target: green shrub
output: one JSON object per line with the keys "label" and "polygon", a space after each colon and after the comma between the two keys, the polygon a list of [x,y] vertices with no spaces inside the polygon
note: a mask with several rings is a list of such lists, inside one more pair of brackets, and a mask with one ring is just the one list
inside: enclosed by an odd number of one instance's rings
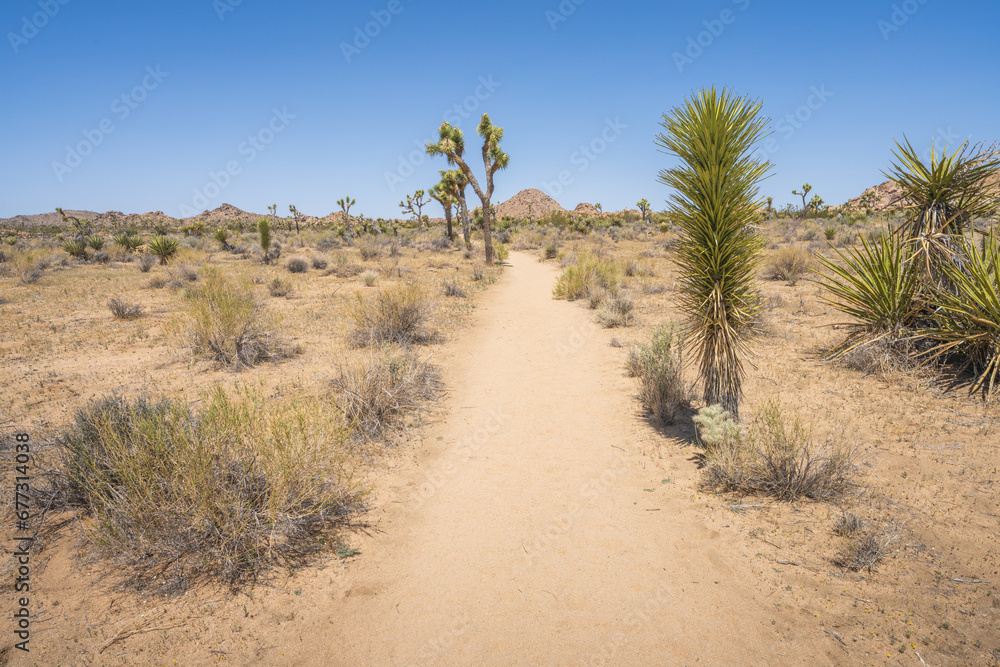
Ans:
{"label": "green shrub", "polygon": [[600,289],[613,291],[617,288],[619,280],[619,268],[615,262],[607,259],[602,259],[589,254],[583,254],[576,258],[576,262],[567,267],[560,276],[553,291],[554,297],[573,300],[585,297],[591,292]]}
{"label": "green shrub", "polygon": [[157,235],[146,244],[149,252],[159,258],[159,263],[163,265],[167,264],[169,260],[179,249],[180,245],[178,240],[165,236]]}
{"label": "green shrub", "polygon": [[682,361],[682,346],[672,327],[662,326],[654,330],[649,344],[639,344],[636,352],[629,362],[629,373],[639,379],[640,385],[639,398],[644,408],[652,417],[655,422],[662,425],[672,424],[689,405],[689,392],[681,377]]}
{"label": "green shrub", "polygon": [[283,352],[281,337],[277,332],[277,322],[254,292],[251,283],[237,284],[229,280],[217,269],[205,270],[203,282],[188,292],[190,318],[189,341],[194,352],[237,370],[252,366],[261,361],[281,356]]}
{"label": "green shrub", "polygon": [[105,244],[105,240],[102,236],[94,235],[87,238],[86,242],[89,247],[96,251],[101,251]]}
{"label": "green shrub", "polygon": [[505,244],[501,243],[496,243],[493,248],[494,254],[496,260],[502,262],[506,261],[509,257],[509,250]]}
{"label": "green shrub", "polygon": [[545,245],[542,251],[542,258],[545,260],[551,259],[555,259],[558,254],[558,245],[554,242],[550,242]]}
{"label": "green shrub", "polygon": [[83,260],[87,260],[87,247],[84,242],[77,240],[67,240],[62,244],[62,248],[66,253],[72,257]]}
{"label": "green shrub", "polygon": [[178,401],[112,396],[93,402],[77,412],[74,424],[64,439],[66,487],[71,500],[84,506],[95,518],[84,526],[90,541],[108,555],[143,573],[182,581],[210,576],[233,582],[251,576],[278,559],[300,556],[322,546],[322,529],[330,526],[362,498],[353,472],[357,464],[345,440],[345,431],[329,407],[314,399],[281,404],[249,389],[230,395],[219,387],[204,395],[204,407],[197,412]]}
{"label": "green shrub", "polygon": [[831,241],[835,238],[837,229],[836,226],[831,225],[824,227],[824,235],[826,240]]}

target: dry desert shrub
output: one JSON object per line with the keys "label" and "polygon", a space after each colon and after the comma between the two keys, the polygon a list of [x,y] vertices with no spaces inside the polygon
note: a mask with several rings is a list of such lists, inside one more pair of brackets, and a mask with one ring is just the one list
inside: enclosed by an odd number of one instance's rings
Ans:
{"label": "dry desert shrub", "polygon": [[774,252],[769,262],[769,272],[772,279],[777,280],[784,280],[794,286],[798,281],[812,266],[812,254],[805,248],[793,245],[781,248]]}
{"label": "dry desert shrub", "polygon": [[465,289],[457,278],[443,280],[442,291],[445,296],[460,298],[467,298],[467,293]]}
{"label": "dry desert shrub", "polygon": [[138,263],[139,270],[143,273],[148,273],[158,261],[155,255],[149,254],[141,254]]}
{"label": "dry desert shrub", "polygon": [[291,281],[276,277],[269,283],[268,288],[269,292],[272,297],[287,297],[292,294],[293,288]]}
{"label": "dry desert shrub", "polygon": [[403,416],[436,396],[440,388],[437,370],[426,362],[421,360],[411,351],[405,348],[396,352],[390,349],[370,350],[367,356],[354,359],[342,365],[338,370],[338,375],[333,381],[339,407],[353,433],[364,439],[377,439],[398,423]]}
{"label": "dry desert shrub", "polygon": [[138,317],[142,314],[142,309],[141,305],[133,303],[123,299],[112,298],[108,300],[107,305],[113,316],[117,319],[130,320]]}
{"label": "dry desert shrub", "polygon": [[356,299],[349,307],[349,314],[354,322],[354,328],[350,335],[353,344],[358,347],[373,344],[394,343],[406,345],[428,341],[431,337],[425,328],[432,304],[418,285],[396,285],[381,289],[373,297],[365,298],[360,293],[356,295]]}
{"label": "dry desert shrub", "polygon": [[866,570],[872,572],[888,553],[889,546],[895,537],[878,530],[873,530],[865,532],[859,532],[851,536],[842,552],[837,554],[835,560],[836,564],[852,571]]}
{"label": "dry desert shrub", "polygon": [[304,273],[309,269],[309,264],[304,258],[296,257],[288,260],[286,264],[286,269],[291,273]]}
{"label": "dry desert shrub", "polygon": [[311,257],[311,263],[313,268],[319,270],[325,270],[328,265],[328,261],[325,256],[318,255]]}
{"label": "dry desert shrub", "polygon": [[368,270],[361,274],[361,280],[363,284],[367,287],[374,287],[377,282],[379,277],[377,272],[370,270]]}
{"label": "dry desert shrub", "polygon": [[626,327],[631,325],[635,322],[634,308],[635,304],[631,298],[621,293],[615,293],[605,297],[597,310],[596,318],[598,322],[606,328]]}
{"label": "dry desert shrub", "polygon": [[263,301],[258,298],[249,282],[237,283],[227,278],[216,268],[205,272],[203,283],[188,291],[190,323],[188,334],[189,345],[194,352],[235,370],[241,370],[252,366],[261,361],[281,357],[284,351],[276,320],[268,311]]}
{"label": "dry desert shrub", "polygon": [[[855,449],[832,439],[820,444],[813,443],[811,430],[796,416],[786,417],[779,403],[769,402],[744,426],[724,426],[725,421],[731,421],[725,412],[709,426],[698,421],[700,438],[705,447],[705,483],[708,488],[744,494],[758,494],[786,501],[804,498],[828,500],[849,492],[857,486],[858,468]],[[720,436],[709,435],[713,428]]]}
{"label": "dry desert shrub", "polygon": [[342,517],[363,497],[354,476],[357,463],[338,417],[318,399],[279,403],[249,389],[230,394],[218,387],[207,393],[198,413],[181,401],[111,396],[93,402],[76,412],[75,422],[61,443],[63,451],[63,486],[71,504],[81,506],[93,516],[86,529],[90,543],[140,574],[170,575],[178,580],[212,577],[234,582],[253,576],[272,561],[299,558],[322,545],[321,532]]}

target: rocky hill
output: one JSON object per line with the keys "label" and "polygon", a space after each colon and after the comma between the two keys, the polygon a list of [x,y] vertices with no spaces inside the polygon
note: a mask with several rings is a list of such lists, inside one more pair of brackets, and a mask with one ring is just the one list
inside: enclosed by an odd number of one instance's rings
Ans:
{"label": "rocky hill", "polygon": [[565,210],[558,202],[539,190],[535,189],[526,189],[518,193],[506,201],[496,206],[496,216],[498,220],[508,215],[518,219],[524,219],[531,215],[535,220],[556,211]]}
{"label": "rocky hill", "polygon": [[[27,215],[17,215],[10,218],[0,219],[0,228],[9,229],[24,228],[28,229],[32,228],[58,225],[62,225],[62,218],[59,213],[54,211],[50,213]],[[65,213],[69,216],[75,217],[82,221],[83,219],[95,220],[100,214],[92,211],[78,210],[66,210]]]}

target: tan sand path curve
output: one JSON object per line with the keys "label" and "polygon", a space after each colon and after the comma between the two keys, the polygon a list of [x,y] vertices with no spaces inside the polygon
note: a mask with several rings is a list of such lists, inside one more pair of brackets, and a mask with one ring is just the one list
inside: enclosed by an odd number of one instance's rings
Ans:
{"label": "tan sand path curve", "polygon": [[[754,582],[752,564],[741,548],[748,538],[707,519],[708,501],[690,485],[665,484],[651,442],[656,434],[637,412],[634,381],[623,375],[620,351],[607,346],[612,333],[593,326],[591,310],[551,298],[557,268],[528,254],[514,253],[502,278],[481,300],[470,328],[458,334],[440,360],[449,392],[447,418],[430,426],[418,461],[381,492],[372,518],[378,529],[362,540],[360,557],[351,562],[345,575],[351,582],[344,597],[331,601],[328,625],[284,647],[284,658],[296,664],[365,665],[548,665],[831,664],[837,658],[828,645],[775,631],[791,621]],[[684,461],[689,479],[695,479],[694,464]]]}

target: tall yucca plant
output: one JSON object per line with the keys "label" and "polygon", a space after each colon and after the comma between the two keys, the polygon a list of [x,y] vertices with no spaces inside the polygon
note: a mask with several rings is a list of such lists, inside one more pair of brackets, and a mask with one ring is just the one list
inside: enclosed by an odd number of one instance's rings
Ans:
{"label": "tall yucca plant", "polygon": [[662,132],[655,140],[665,153],[679,157],[682,165],[659,172],[659,181],[676,190],[670,200],[680,237],[675,259],[681,272],[679,306],[687,320],[687,346],[693,350],[704,386],[704,402],[720,405],[737,418],[744,370],[761,305],[755,279],[764,242],[753,226],[763,203],[757,186],[771,167],[752,158],[754,145],[766,136],[769,119],[759,116],[762,103],[712,88],[700,91],[661,119]]}
{"label": "tall yucca plant", "polygon": [[925,163],[904,136],[904,143],[895,142],[894,161],[885,175],[899,185],[901,209],[909,214],[898,230],[912,245],[911,256],[930,284],[940,284],[943,279],[942,266],[954,262],[961,245],[960,235],[971,230],[974,218],[985,216],[997,207],[997,199],[989,178],[1000,168],[1000,146],[971,145],[967,141],[950,154],[944,148],[939,154],[932,145],[929,161]]}

